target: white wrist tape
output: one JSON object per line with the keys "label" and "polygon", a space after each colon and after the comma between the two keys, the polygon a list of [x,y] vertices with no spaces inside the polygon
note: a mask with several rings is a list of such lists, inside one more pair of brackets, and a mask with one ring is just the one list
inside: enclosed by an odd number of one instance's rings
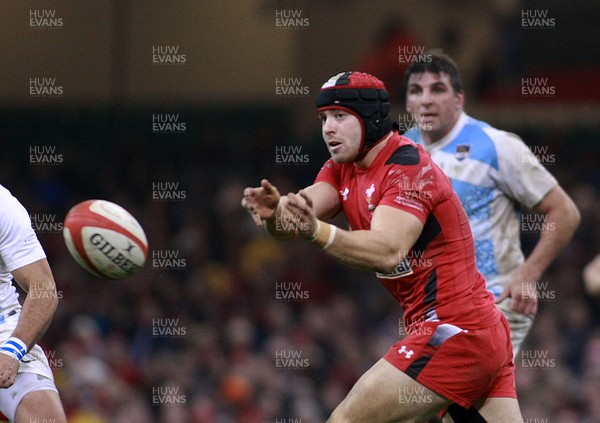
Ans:
{"label": "white wrist tape", "polygon": [[317,238],[319,234],[320,230],[320,222],[317,218],[317,223],[315,229],[315,230],[312,235],[309,239],[310,242],[314,242]]}
{"label": "white wrist tape", "polygon": [[330,224],[317,220],[316,228],[313,234],[309,239],[309,241],[316,245],[325,250],[331,246],[335,239],[337,230],[338,228],[334,225]]}
{"label": "white wrist tape", "polygon": [[329,236],[326,243],[325,244],[322,248],[324,250],[331,246],[335,239],[336,234],[337,230],[337,226],[333,225],[331,225],[330,228]]}

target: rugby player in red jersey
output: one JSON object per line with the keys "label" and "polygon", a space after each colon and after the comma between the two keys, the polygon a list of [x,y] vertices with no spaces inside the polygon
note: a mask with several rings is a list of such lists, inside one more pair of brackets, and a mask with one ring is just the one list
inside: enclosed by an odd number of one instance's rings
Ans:
{"label": "rugby player in red jersey", "polygon": [[[245,188],[242,204],[258,224],[263,225],[277,239],[304,238],[345,264],[375,271],[381,282],[402,306],[408,335],[396,344],[360,378],[347,396],[331,415],[329,422],[369,422],[424,421],[447,409],[446,421],[522,422],[514,386],[514,365],[507,321],[495,305],[493,296],[486,289],[484,279],[476,268],[473,239],[465,212],[448,179],[420,146],[399,135],[393,128],[387,91],[380,80],[368,74],[357,72],[344,72],[333,77],[323,85],[316,100],[324,140],[331,155],[317,176],[314,184],[300,191],[282,197],[270,181],[262,180],[260,187]],[[351,230],[343,230],[325,221],[344,211]],[[281,220],[297,224],[278,225]]]}

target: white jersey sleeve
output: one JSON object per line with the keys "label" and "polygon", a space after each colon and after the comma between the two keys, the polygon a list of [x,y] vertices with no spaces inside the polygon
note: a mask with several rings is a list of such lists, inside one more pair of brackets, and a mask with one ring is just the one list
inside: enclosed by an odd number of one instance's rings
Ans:
{"label": "white jersey sleeve", "polygon": [[517,202],[524,205],[530,209],[537,205],[551,189],[555,187],[558,183],[551,173],[547,171],[533,153],[517,135],[492,128],[483,129],[494,139],[498,158],[498,170],[496,183],[500,190]]}
{"label": "white jersey sleeve", "polygon": [[0,310],[14,306],[18,299],[15,289],[12,285],[12,271],[46,257],[45,253],[31,224],[29,214],[23,206],[7,189],[0,185]]}

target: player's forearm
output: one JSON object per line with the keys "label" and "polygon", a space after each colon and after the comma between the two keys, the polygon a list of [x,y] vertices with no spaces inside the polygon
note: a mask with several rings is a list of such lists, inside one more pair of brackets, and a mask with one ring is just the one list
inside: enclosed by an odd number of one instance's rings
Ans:
{"label": "player's forearm", "polygon": [[571,239],[579,224],[580,220],[580,215],[576,206],[570,201],[563,203],[563,204],[548,211],[546,215],[544,228],[541,232],[540,237],[532,252],[523,265],[523,272],[531,277],[532,280],[539,280],[543,274],[550,265],[558,256]]}
{"label": "player's forearm", "polygon": [[387,234],[372,230],[368,230],[346,231],[336,227],[334,236],[331,235],[334,226],[321,222],[322,230],[326,233],[321,233],[313,242],[322,248],[325,247],[325,251],[330,255],[344,263],[351,266],[386,274],[393,272],[405,255],[402,250],[395,250],[385,238]]}
{"label": "player's forearm", "polygon": [[30,348],[41,338],[48,328],[51,322],[57,307],[58,301],[58,296],[54,284],[48,283],[33,284],[24,301],[18,324],[12,335],[20,339]]}

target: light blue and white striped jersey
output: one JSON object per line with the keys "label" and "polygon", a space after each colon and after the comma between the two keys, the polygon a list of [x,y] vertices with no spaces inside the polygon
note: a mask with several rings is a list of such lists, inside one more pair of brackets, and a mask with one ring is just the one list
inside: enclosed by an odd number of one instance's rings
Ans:
{"label": "light blue and white striped jersey", "polygon": [[556,179],[543,167],[537,158],[518,136],[492,127],[487,123],[473,119],[463,112],[453,129],[441,141],[428,145],[422,142],[421,134],[415,127],[403,135],[420,144],[431,154],[434,161],[448,176],[467,213],[474,238],[478,270],[485,276],[488,290],[498,298],[513,273],[524,261],[520,240],[520,218],[519,203],[531,209],[557,184]]}

